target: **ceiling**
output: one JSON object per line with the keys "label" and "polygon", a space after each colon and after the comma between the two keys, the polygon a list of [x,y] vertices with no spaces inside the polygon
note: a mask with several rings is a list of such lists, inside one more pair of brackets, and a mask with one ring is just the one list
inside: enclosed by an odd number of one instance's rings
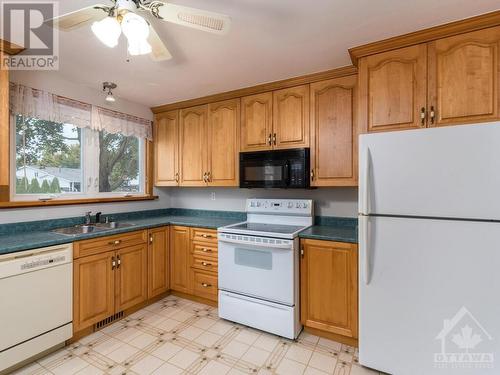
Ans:
{"label": "ceiling", "polygon": [[[346,49],[350,47],[499,9],[498,0],[426,0],[412,1],[390,0],[202,0],[173,0],[174,3],[227,14],[232,18],[232,28],[226,36],[219,36],[155,20],[153,24],[173,55],[173,60],[155,63],[147,56],[133,57],[127,63],[126,42],[122,36],[118,47],[110,49],[101,44],[93,35],[89,26],[70,32],[60,32],[60,73],[64,78],[73,82],[98,89],[102,81],[112,81],[118,83],[117,96],[148,106],[154,106],[207,95],[347,65],[351,63]],[[109,4],[108,0],[76,0],[59,2],[60,13],[64,13],[97,3]]]}

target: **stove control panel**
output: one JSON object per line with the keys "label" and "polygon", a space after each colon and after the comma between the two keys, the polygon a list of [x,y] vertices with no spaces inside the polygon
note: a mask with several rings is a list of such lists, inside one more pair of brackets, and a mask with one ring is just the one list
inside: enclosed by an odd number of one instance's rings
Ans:
{"label": "stove control panel", "polygon": [[249,213],[255,213],[283,215],[289,215],[312,216],[313,214],[314,205],[312,200],[300,199],[257,199],[253,198],[251,199],[247,199],[246,210]]}

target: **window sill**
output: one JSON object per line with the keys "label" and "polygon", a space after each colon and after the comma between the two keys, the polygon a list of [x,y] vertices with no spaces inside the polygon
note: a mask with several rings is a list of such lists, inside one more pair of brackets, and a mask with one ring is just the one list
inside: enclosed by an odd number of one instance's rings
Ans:
{"label": "window sill", "polygon": [[118,202],[141,201],[155,200],[158,199],[158,196],[151,196],[146,196],[118,197],[97,198],[75,199],[68,199],[40,201],[20,201],[0,202],[0,209],[16,208],[37,207],[71,205],[89,204]]}

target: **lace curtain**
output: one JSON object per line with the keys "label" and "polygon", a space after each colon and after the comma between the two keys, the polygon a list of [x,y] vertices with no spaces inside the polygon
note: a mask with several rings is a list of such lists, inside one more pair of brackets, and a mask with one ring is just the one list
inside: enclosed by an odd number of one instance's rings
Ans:
{"label": "lace curtain", "polygon": [[68,123],[80,128],[88,128],[99,131],[103,130],[109,133],[119,134],[152,140],[152,126],[151,121],[119,112],[103,108],[60,96],[41,90],[31,88],[23,85],[10,83],[10,98],[9,107],[12,114],[25,116],[61,123]]}

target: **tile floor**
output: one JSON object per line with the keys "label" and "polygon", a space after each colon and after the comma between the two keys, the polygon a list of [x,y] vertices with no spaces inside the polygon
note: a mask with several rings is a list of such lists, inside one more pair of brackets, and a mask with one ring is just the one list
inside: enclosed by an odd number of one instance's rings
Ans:
{"label": "tile floor", "polygon": [[380,375],[376,372],[362,367],[357,363],[357,350],[352,347],[304,333],[295,341],[288,340],[247,327],[219,319],[216,308],[170,296],[71,345],[19,370],[15,374],[43,375],[47,374],[64,375],[122,374],[157,375],[196,374],[231,375],[244,374],[323,375],[327,374],[342,375]]}

